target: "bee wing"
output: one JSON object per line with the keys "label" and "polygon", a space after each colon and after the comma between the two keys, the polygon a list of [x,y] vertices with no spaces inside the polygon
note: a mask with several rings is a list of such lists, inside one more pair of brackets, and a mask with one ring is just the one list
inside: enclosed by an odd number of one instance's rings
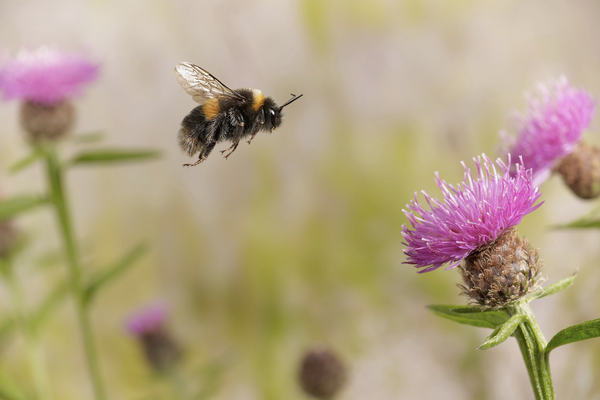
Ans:
{"label": "bee wing", "polygon": [[236,92],[230,89],[208,72],[197,65],[186,62],[181,62],[175,68],[175,74],[179,83],[186,92],[192,96],[193,100],[200,104],[204,104],[207,100],[217,98],[227,97],[242,101],[246,99]]}

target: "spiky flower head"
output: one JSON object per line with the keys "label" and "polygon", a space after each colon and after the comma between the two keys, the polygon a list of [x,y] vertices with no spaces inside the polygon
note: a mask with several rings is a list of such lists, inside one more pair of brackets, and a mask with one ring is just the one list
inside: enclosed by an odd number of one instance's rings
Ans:
{"label": "spiky flower head", "polygon": [[181,350],[169,334],[166,324],[166,320],[168,315],[167,308],[162,304],[155,304],[137,312],[130,317],[126,323],[127,328],[129,332],[138,338],[147,361],[152,368],[157,371],[163,371],[167,370],[177,363],[181,357]]}
{"label": "spiky flower head", "polygon": [[404,211],[410,222],[412,229],[404,225],[402,234],[406,242],[404,252],[408,257],[406,263],[422,269],[419,273],[432,271],[446,264],[450,264],[447,269],[454,268],[474,251],[493,244],[500,235],[520,223],[525,215],[537,209],[542,203],[535,204],[541,195],[538,188],[533,185],[531,169],[525,169],[522,162],[516,164],[515,174],[510,174],[511,165],[510,154],[506,165],[500,158],[496,161],[499,171],[491,160],[484,154],[474,159],[478,173],[477,179],[473,177],[469,169],[462,163],[465,170],[463,182],[455,187],[441,180],[437,172],[435,180],[443,195],[443,201],[431,197],[423,191],[429,210],[424,209],[418,201],[417,192]]}
{"label": "spiky flower head", "polygon": [[528,110],[524,113],[515,112],[513,125],[517,133],[516,137],[508,135],[505,131],[501,132],[504,143],[504,151],[516,157],[522,157],[525,167],[533,169],[533,183],[537,186],[544,182],[551,174],[553,168],[558,161],[572,152],[575,146],[579,141],[583,131],[590,123],[594,115],[596,102],[590,95],[583,90],[572,87],[565,76],[561,76],[557,81],[553,82],[548,86],[542,84],[538,85],[539,97],[527,95]]}
{"label": "spiky flower head", "polygon": [[325,346],[319,345],[308,350],[304,355],[301,361],[299,372],[299,378],[300,384],[305,393],[315,398],[319,399],[328,400],[333,398],[338,393],[345,383],[347,378],[347,373],[345,365],[333,351]]}
{"label": "spiky flower head", "polygon": [[62,52],[57,49],[48,47],[41,47],[34,50],[21,50],[16,57],[5,60],[0,68],[0,88],[5,99],[16,99],[48,105],[54,104],[80,94],[86,84],[94,80],[98,76],[99,66],[80,54]]}
{"label": "spiky flower head", "polygon": [[160,303],[158,304],[154,304],[132,314],[126,322],[127,329],[131,334],[139,336],[154,331],[161,330],[164,328],[168,314],[166,306]]}
{"label": "spiky flower head", "polygon": [[75,120],[75,112],[70,100],[74,96],[79,95],[86,84],[94,80],[98,74],[99,66],[81,55],[62,52],[56,49],[47,47],[41,47],[35,50],[21,50],[16,57],[3,60],[0,70],[0,89],[5,99],[22,99],[20,113],[21,124],[31,142],[52,142],[67,136]]}

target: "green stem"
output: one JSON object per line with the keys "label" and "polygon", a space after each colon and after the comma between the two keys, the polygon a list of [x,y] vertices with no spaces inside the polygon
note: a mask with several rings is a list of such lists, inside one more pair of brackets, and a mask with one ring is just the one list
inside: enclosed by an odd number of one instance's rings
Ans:
{"label": "green stem", "polygon": [[547,345],[547,342],[534,316],[532,311],[527,303],[516,303],[518,304],[506,308],[510,316],[514,315],[518,313],[526,316],[526,317],[514,334],[519,345],[529,376],[536,400],[554,400],[555,398],[549,364],[544,350]]}
{"label": "green stem", "polygon": [[71,290],[75,300],[76,314],[83,341],[88,369],[92,382],[96,400],[105,400],[105,394],[102,382],[97,355],[94,344],[94,340],[90,323],[81,274],[81,267],[79,261],[79,252],[75,241],[71,219],[63,183],[63,168],[54,148],[49,146],[45,152],[48,183],[50,187],[50,198],[55,209],[59,223],[69,270]]}
{"label": "green stem", "polygon": [[49,381],[44,364],[43,357],[37,333],[33,329],[25,311],[23,291],[16,278],[13,270],[12,261],[9,259],[2,259],[0,262],[1,268],[8,284],[15,313],[15,318],[20,329],[25,337],[26,351],[33,379],[36,398],[40,400],[51,400],[51,395]]}
{"label": "green stem", "polygon": [[162,373],[164,377],[168,382],[171,388],[175,400],[184,400],[188,399],[185,388],[185,381],[182,376],[180,370],[177,366],[173,366],[167,370]]}

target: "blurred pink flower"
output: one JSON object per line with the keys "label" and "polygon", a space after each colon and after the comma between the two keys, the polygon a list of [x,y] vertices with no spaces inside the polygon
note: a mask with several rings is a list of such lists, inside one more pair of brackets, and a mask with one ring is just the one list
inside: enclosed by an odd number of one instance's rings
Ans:
{"label": "blurred pink flower", "polygon": [[0,89],[3,93],[5,99],[20,99],[45,104],[52,104],[80,94],[85,84],[93,80],[98,76],[99,66],[81,55],[63,52],[49,47],[41,47],[35,50],[21,50],[16,57],[4,59],[0,68]]}
{"label": "blurred pink flower", "polygon": [[135,335],[140,336],[150,332],[160,331],[164,326],[168,313],[166,306],[162,304],[154,304],[131,315],[126,322],[126,325],[129,332]]}
{"label": "blurred pink flower", "polygon": [[525,170],[522,163],[516,165],[516,174],[510,175],[510,154],[507,165],[499,159],[495,162],[501,170],[498,174],[492,161],[484,154],[474,159],[478,172],[478,178],[474,179],[466,165],[462,163],[465,170],[463,183],[455,188],[439,178],[436,172],[436,182],[443,194],[443,201],[431,197],[423,192],[430,209],[426,210],[418,203],[417,194],[404,211],[412,226],[412,230],[403,225],[402,235],[406,241],[404,252],[408,257],[406,264],[411,264],[418,268],[426,268],[419,273],[432,271],[450,262],[448,269],[454,268],[473,251],[493,243],[502,233],[519,224],[525,215],[537,209],[542,203],[534,204],[542,194],[532,183],[532,169]]}
{"label": "blurred pink flower", "polygon": [[559,80],[552,83],[549,87],[539,84],[539,98],[532,96],[528,96],[528,108],[527,113],[514,113],[514,126],[517,133],[516,137],[508,135],[505,131],[501,132],[501,136],[504,142],[504,152],[509,153],[516,157],[522,157],[526,169],[533,168],[533,182],[535,186],[540,185],[549,177],[556,162],[572,152],[584,129],[586,129],[594,115],[596,102],[585,90],[572,88],[565,76],[561,76]]}

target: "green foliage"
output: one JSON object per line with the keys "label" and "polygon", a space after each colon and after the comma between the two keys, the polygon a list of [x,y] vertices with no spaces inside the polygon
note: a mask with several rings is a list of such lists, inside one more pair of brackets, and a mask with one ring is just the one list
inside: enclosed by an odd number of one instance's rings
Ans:
{"label": "green foliage", "polygon": [[13,379],[2,372],[0,372],[0,399],[5,400],[32,400],[32,397],[26,394],[27,392],[23,388],[16,385],[14,379]]}
{"label": "green foliage", "polygon": [[30,154],[18,161],[9,168],[9,172],[14,174],[22,170],[31,165],[44,156],[44,150],[38,147],[32,149]]}
{"label": "green foliage", "polygon": [[28,400],[29,398],[24,395],[19,391],[15,387],[7,385],[10,382],[3,382],[1,383],[0,384],[0,398],[4,400]]}
{"label": "green foliage", "polygon": [[13,217],[17,215],[33,209],[46,203],[47,203],[47,199],[43,197],[35,195],[30,195],[26,196],[22,196],[10,198],[0,201],[0,221],[2,221]]}
{"label": "green foliage", "polygon": [[[41,300],[39,307],[32,312],[29,322],[31,330],[35,332],[39,331],[48,318],[55,309],[66,297],[69,291],[69,285],[67,281],[63,281],[56,286],[47,296]],[[17,327],[16,321],[12,318],[6,318],[0,325],[0,347],[2,347],[11,337]]]}
{"label": "green foliage", "polygon": [[114,149],[101,149],[99,150],[92,150],[84,151],[75,156],[71,161],[71,164],[78,165],[103,164],[146,160],[158,158],[160,154],[158,151],[148,150],[136,150]]}
{"label": "green foliage", "polygon": [[55,287],[41,302],[38,308],[33,313],[30,319],[31,328],[34,332],[39,331],[44,323],[57,306],[65,299],[70,290],[69,282],[66,280],[55,286]]}
{"label": "green foliage", "polygon": [[106,268],[96,275],[87,286],[84,296],[86,303],[89,304],[99,290],[106,285],[114,280],[125,272],[138,260],[147,252],[148,248],[143,242],[132,249],[112,265]]}
{"label": "green foliage", "polygon": [[11,317],[6,317],[0,324],[0,348],[3,348],[6,344],[11,336],[11,332],[12,333],[15,326],[15,322],[13,318]]}
{"label": "green foliage", "polygon": [[87,144],[96,143],[104,139],[104,133],[102,132],[89,132],[91,133],[80,134],[76,135],[70,139],[75,143],[80,144]]}
{"label": "green foliage", "polygon": [[521,314],[515,314],[503,324],[495,329],[492,334],[488,336],[484,342],[479,348],[481,350],[485,350],[493,348],[502,343],[511,336],[518,327],[525,319],[527,315]]}
{"label": "green foliage", "polygon": [[600,318],[593,320],[587,321],[567,328],[560,331],[552,338],[545,349],[545,353],[548,354],[554,349],[560,346],[571,343],[588,339],[595,338],[600,336]]}
{"label": "green foliage", "polygon": [[559,225],[555,226],[555,229],[569,229],[574,228],[578,229],[595,228],[600,228],[600,220],[596,219],[591,219],[586,218],[580,219],[563,225]]}
{"label": "green foliage", "polygon": [[328,2],[320,0],[305,0],[301,2],[302,6],[303,15],[308,33],[312,36],[314,44],[321,50],[327,49],[329,43],[328,26],[328,17],[327,13],[328,9]]}
{"label": "green foliage", "polygon": [[557,282],[547,287],[539,289],[527,297],[527,302],[532,300],[542,298],[551,295],[555,294],[569,287],[573,284],[577,274],[576,271],[572,276],[568,277]]}
{"label": "green foliage", "polygon": [[482,311],[480,308],[468,306],[436,305],[431,305],[427,307],[436,315],[452,320],[456,322],[473,326],[495,329],[501,326],[508,321],[508,315],[503,311],[486,310]]}
{"label": "green foliage", "polygon": [[596,228],[600,228],[600,219],[598,214],[600,213],[600,204],[591,211],[584,216],[567,224],[559,225],[554,226],[555,229],[581,229]]}

